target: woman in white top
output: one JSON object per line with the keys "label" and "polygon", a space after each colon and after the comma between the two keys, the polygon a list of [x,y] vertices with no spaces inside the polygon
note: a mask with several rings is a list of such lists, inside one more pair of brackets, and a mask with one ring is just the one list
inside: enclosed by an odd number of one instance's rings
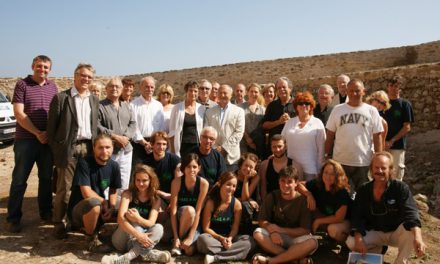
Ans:
{"label": "woman in white top", "polygon": [[297,93],[293,103],[294,104],[294,108],[298,116],[290,119],[285,125],[282,134],[286,139],[287,143],[287,156],[300,164],[304,172],[304,176],[307,181],[316,178],[321,168],[321,166],[324,160],[324,146],[326,137],[325,128],[321,120],[313,116],[313,110],[316,105],[316,102],[311,93],[306,91],[306,92]]}
{"label": "woman in white top", "polygon": [[157,98],[163,106],[164,120],[164,126],[165,130],[168,134],[169,131],[169,127],[170,119],[171,112],[174,106],[172,103],[174,96],[174,94],[173,89],[171,85],[165,83],[160,86],[158,90]]}
{"label": "woman in white top", "polygon": [[170,129],[169,133],[170,139],[171,152],[183,158],[185,155],[190,153],[193,149],[199,145],[199,140],[201,131],[203,128],[203,120],[206,107],[196,102],[198,95],[199,84],[195,81],[190,81],[184,85],[185,95],[185,100],[175,105],[172,110],[170,120]]}

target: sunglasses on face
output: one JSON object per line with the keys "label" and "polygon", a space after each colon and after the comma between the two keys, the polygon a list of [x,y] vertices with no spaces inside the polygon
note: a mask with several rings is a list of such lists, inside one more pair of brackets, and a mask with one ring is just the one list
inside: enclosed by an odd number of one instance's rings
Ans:
{"label": "sunglasses on face", "polygon": [[309,106],[312,104],[309,102],[298,102],[297,105],[300,106]]}

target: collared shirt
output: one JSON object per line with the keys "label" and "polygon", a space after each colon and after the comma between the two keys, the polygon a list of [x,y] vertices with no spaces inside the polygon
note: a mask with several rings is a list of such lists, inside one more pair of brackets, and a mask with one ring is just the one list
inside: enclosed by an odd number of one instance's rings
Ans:
{"label": "collared shirt", "polygon": [[146,137],[150,137],[154,132],[164,130],[165,126],[163,108],[162,104],[158,101],[152,98],[150,101],[145,100],[143,96],[139,96],[130,103],[132,107],[134,116],[136,123],[136,131],[134,140],[139,141]]}
{"label": "collared shirt", "polygon": [[[57,86],[53,81],[46,79],[44,84],[41,86],[33,80],[31,75],[30,75],[22,80],[17,81],[14,92],[12,103],[20,103],[24,105],[24,112],[29,118],[35,127],[42,131],[46,131],[50,103],[53,97],[57,94],[58,90]],[[16,133],[15,135],[16,139],[36,139],[35,135],[24,128],[17,122],[16,125]]]}
{"label": "collared shirt", "polygon": [[71,90],[71,95],[74,100],[76,109],[78,125],[78,129],[77,140],[88,139],[92,139],[91,124],[91,115],[90,98],[91,94],[88,90],[85,92],[85,96],[80,96],[78,90],[73,86]]}
{"label": "collared shirt", "polygon": [[[100,102],[98,118],[99,119],[98,128],[99,133],[105,133],[109,135],[114,134],[127,137],[131,140],[134,136],[136,131],[136,124],[133,113],[129,104],[126,102],[119,101],[119,107],[115,107],[110,99],[105,99]],[[127,152],[133,149],[130,143],[125,147],[125,152]],[[116,145],[114,153],[117,153],[118,149]]]}
{"label": "collared shirt", "polygon": [[223,125],[224,117],[228,108],[229,102],[224,108],[220,107],[220,122],[223,127]]}
{"label": "collared shirt", "polygon": [[386,189],[382,195],[381,199],[378,203],[374,199],[373,188],[374,180],[361,186],[357,191],[353,208],[352,219],[352,232],[358,232],[365,236],[365,231],[372,230],[387,232],[396,230],[401,223],[407,231],[416,226],[421,227],[421,224],[416,203],[410,190],[407,184],[401,181],[395,180],[390,180]]}
{"label": "collared shirt", "polygon": [[331,106],[329,105],[324,108],[324,110],[321,110],[321,107],[318,103],[314,109],[314,113],[313,114],[314,116],[322,121],[324,125],[325,126],[332,110],[333,110],[333,106]]}
{"label": "collared shirt", "polygon": [[218,104],[213,101],[209,99],[205,102],[203,102],[199,99],[197,99],[197,102],[203,105],[207,109],[214,107],[216,105]]}

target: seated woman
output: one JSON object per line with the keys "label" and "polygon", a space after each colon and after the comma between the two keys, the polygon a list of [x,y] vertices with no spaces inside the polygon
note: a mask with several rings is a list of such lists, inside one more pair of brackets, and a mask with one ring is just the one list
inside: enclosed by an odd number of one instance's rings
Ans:
{"label": "seated woman", "polygon": [[248,235],[238,235],[238,233],[242,209],[240,201],[233,196],[237,185],[237,177],[231,172],[224,172],[221,176],[210,192],[208,200],[203,211],[203,229],[204,233],[197,239],[197,246],[199,253],[206,254],[204,262],[206,264],[221,261],[226,261],[245,260],[248,254],[254,246],[253,239]]}
{"label": "seated woman", "polygon": [[202,209],[208,190],[209,185],[208,181],[198,175],[201,166],[198,155],[190,153],[183,158],[181,168],[183,176],[176,178],[172,181],[171,188],[170,209],[171,207],[171,222],[173,234],[173,248],[170,252],[174,255],[181,255],[181,250],[183,250],[186,255],[192,255],[195,250],[195,243],[200,233],[199,222]]}
{"label": "seated woman", "polygon": [[160,205],[160,198],[156,195],[159,185],[159,181],[153,169],[146,165],[139,164],[135,167],[134,176],[128,190],[124,191],[122,195],[118,215],[118,222],[119,226],[112,236],[112,243],[117,250],[125,252],[130,250],[122,256],[112,255],[105,255],[100,262],[109,264],[122,263],[128,263],[140,255],[146,261],[166,263],[170,261],[172,255],[167,251],[160,251],[152,248],[160,241],[163,234],[163,229],[162,225],[156,223],[158,212]]}
{"label": "seated woman", "polygon": [[346,175],[341,165],[335,161],[330,159],[325,161],[317,179],[314,179],[306,183],[306,188],[313,196],[316,202],[316,209],[314,213],[314,218],[312,226],[312,231],[315,232],[321,229],[325,230],[331,238],[335,239],[338,242],[345,242],[350,230],[350,223],[348,220],[348,213],[351,202],[349,191],[350,186]]}
{"label": "seated woman", "polygon": [[259,206],[257,200],[259,200],[258,193],[256,189],[260,180],[260,178],[256,170],[256,167],[259,159],[255,154],[251,153],[243,153],[238,163],[239,168],[236,172],[237,178],[237,184],[236,191],[234,195],[237,198],[241,201],[243,208],[243,215],[241,223],[240,232],[245,233],[252,234],[252,218],[256,218],[257,213]]}

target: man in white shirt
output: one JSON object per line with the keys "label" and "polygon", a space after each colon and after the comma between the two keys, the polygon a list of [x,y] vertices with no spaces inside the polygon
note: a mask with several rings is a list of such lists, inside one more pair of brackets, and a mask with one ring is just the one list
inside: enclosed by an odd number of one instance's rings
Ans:
{"label": "man in white shirt", "polygon": [[94,77],[95,71],[91,64],[79,64],[74,71],[74,87],[59,93],[52,100],[50,106],[47,129],[48,141],[52,151],[57,174],[56,194],[54,202],[54,208],[53,221],[55,226],[54,233],[57,238],[61,239],[66,237],[66,230],[63,221],[66,212],[67,204],[70,198],[73,176],[78,159],[91,153],[92,149],[92,141],[97,135],[97,131],[99,99],[90,93],[88,88]]}
{"label": "man in white shirt", "polygon": [[147,76],[142,79],[140,83],[140,91],[141,95],[133,100],[131,104],[136,123],[136,132],[133,141],[133,150],[132,167],[146,159],[146,154],[152,152],[151,147],[150,138],[153,133],[159,131],[164,130],[164,118],[163,107],[161,103],[153,98],[153,96],[156,84],[156,80],[151,76]]}
{"label": "man in white shirt", "polygon": [[337,77],[337,86],[338,92],[334,97],[330,105],[331,106],[333,107],[339,104],[342,104],[346,102],[348,98],[347,97],[347,85],[350,81],[350,78],[346,75],[342,74]]}
{"label": "man in white shirt", "polygon": [[348,84],[347,94],[349,99],[347,103],[335,106],[329,117],[326,127],[327,131],[327,138],[325,144],[325,155],[327,158],[333,150],[333,159],[341,163],[350,181],[353,193],[360,185],[368,181],[368,172],[374,150],[374,152],[382,151],[382,142],[380,138],[380,134],[383,130],[381,118],[376,108],[361,101],[365,93],[365,89],[362,81],[358,79],[353,79]]}

